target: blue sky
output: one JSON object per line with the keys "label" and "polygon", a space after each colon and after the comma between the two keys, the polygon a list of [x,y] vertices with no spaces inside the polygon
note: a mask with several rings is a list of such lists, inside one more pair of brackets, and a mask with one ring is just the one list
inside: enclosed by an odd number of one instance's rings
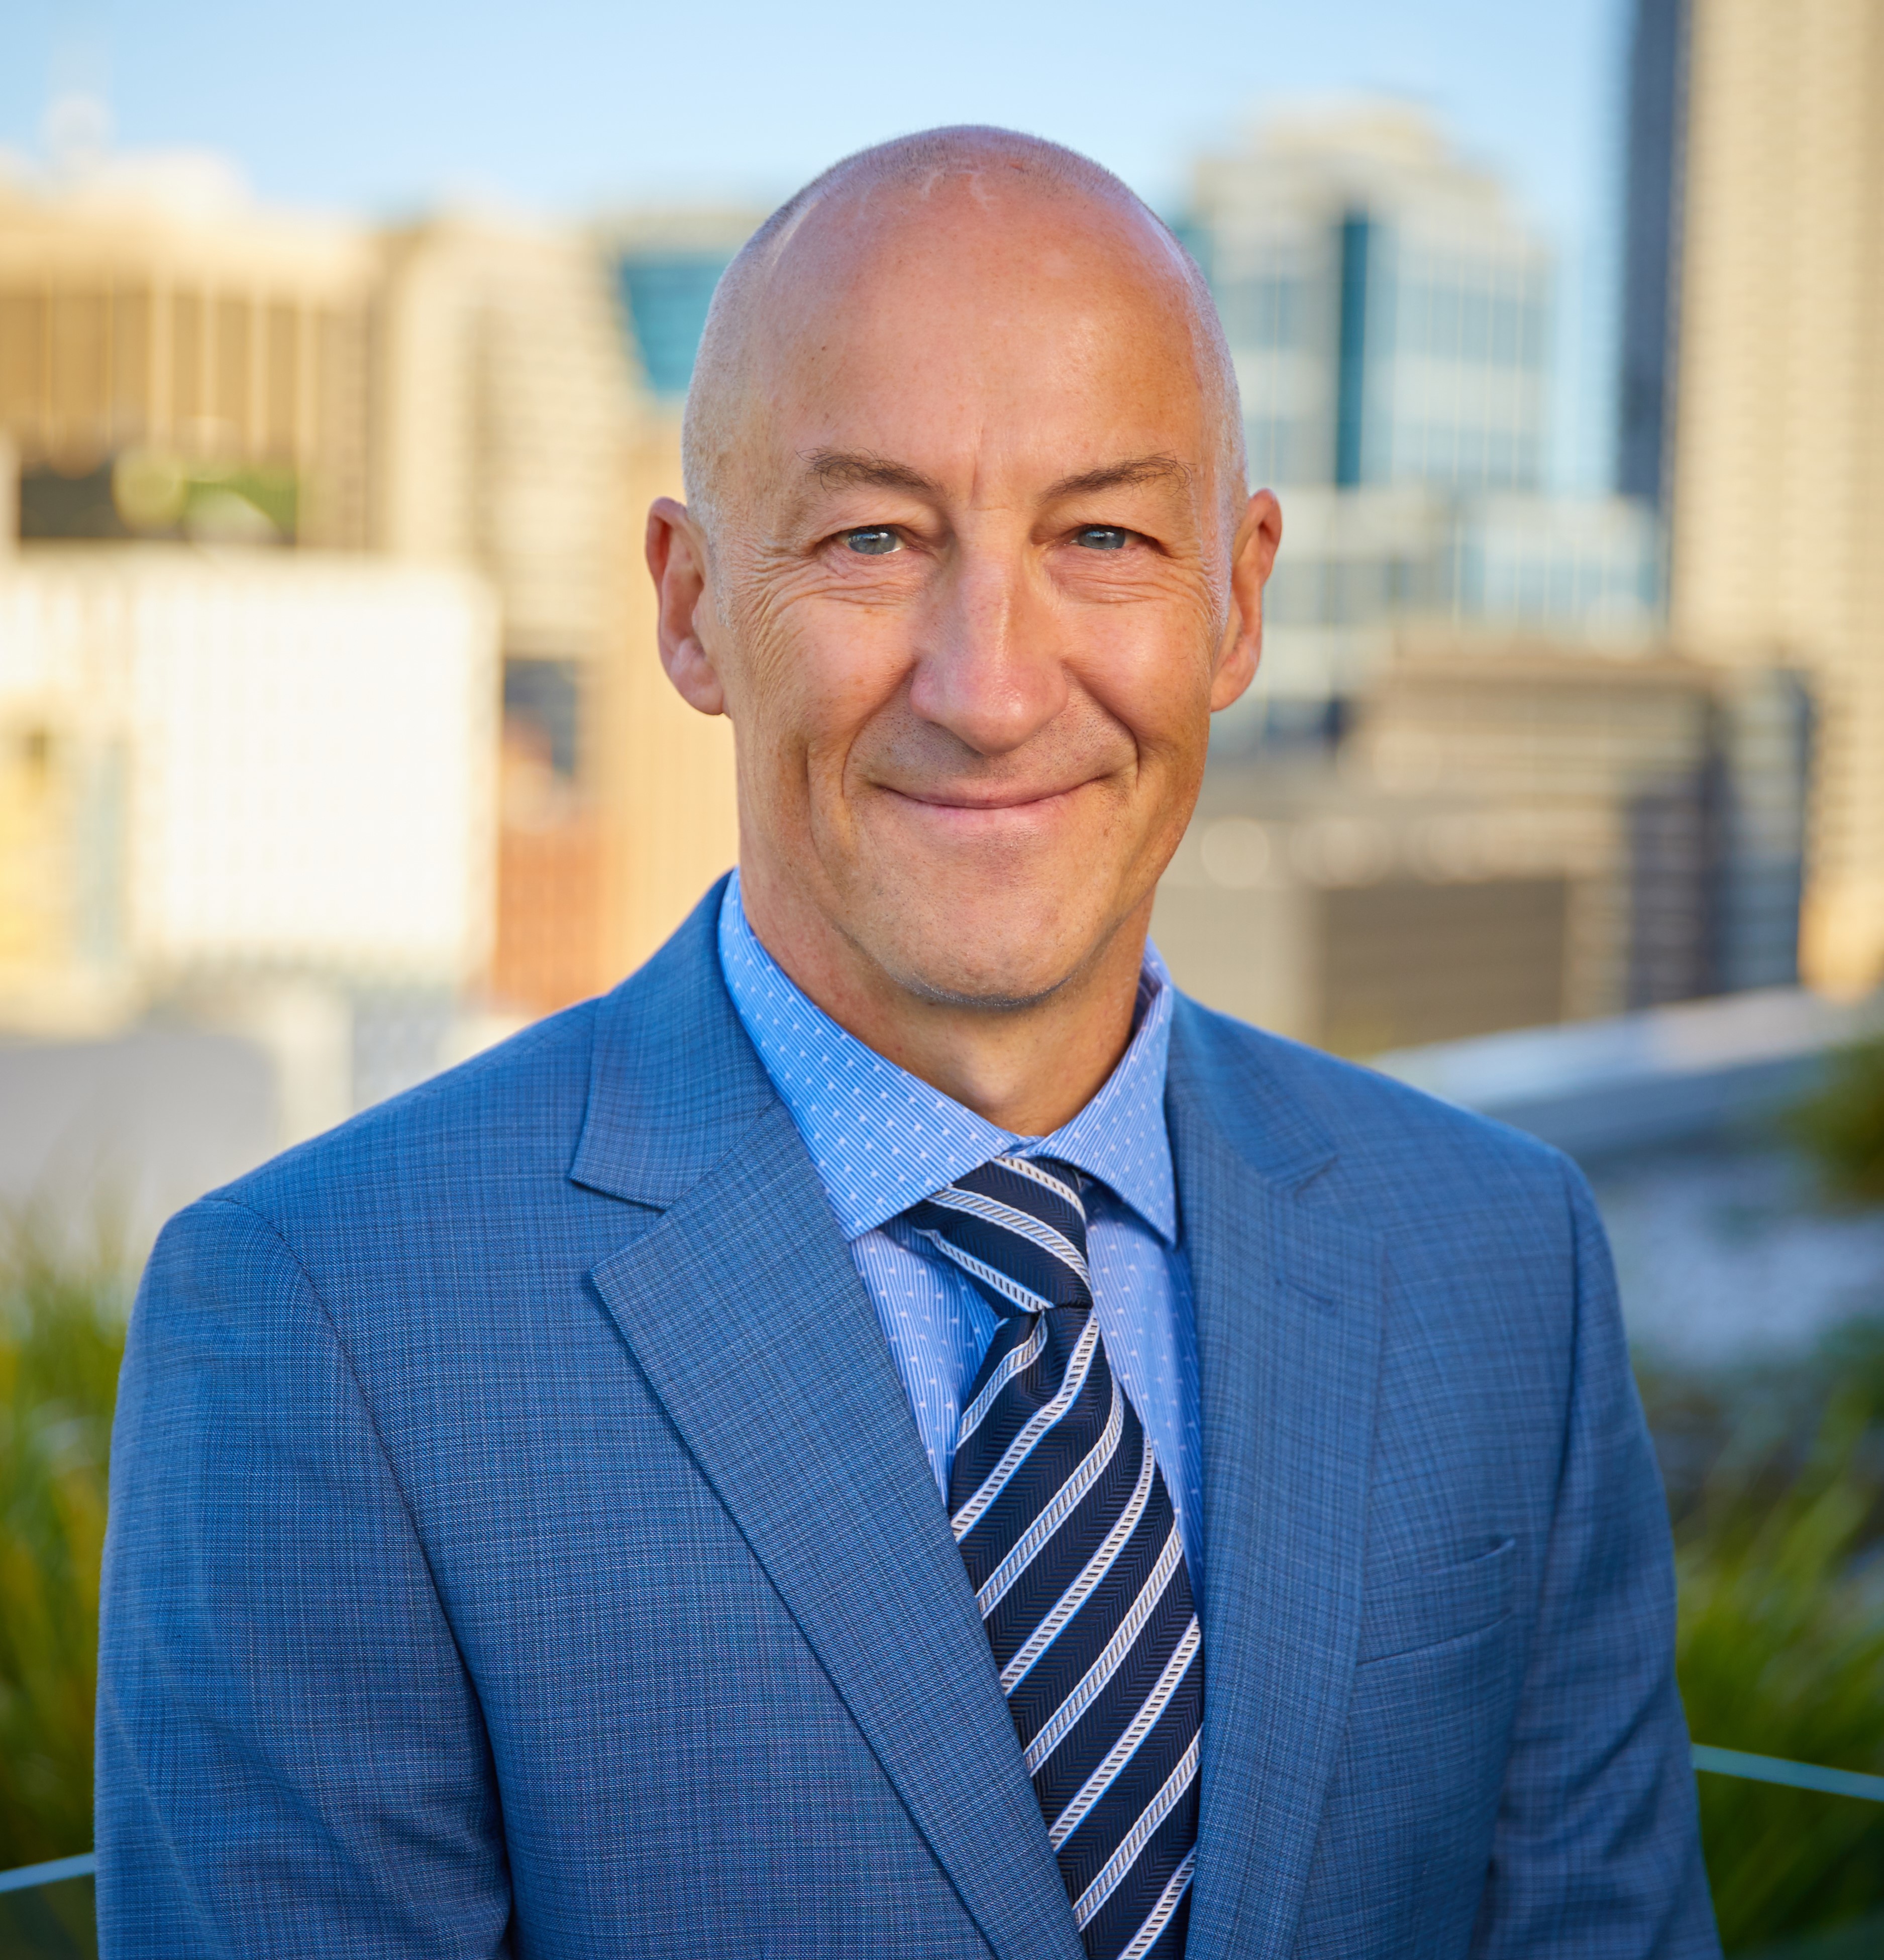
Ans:
{"label": "blue sky", "polygon": [[223,0],[0,0],[0,147],[33,155],[49,96],[75,88],[108,99],[120,148],[208,147],[234,157],[265,199],[390,215],[466,196],[566,213],[648,198],[775,199],[844,152],[898,131],[945,121],[994,121],[1030,129],[1094,154],[1166,210],[1181,202],[1190,158],[1229,140],[1266,101],[1382,91],[1427,104],[1472,156],[1499,170],[1559,249],[1563,272],[1558,475],[1593,482],[1605,466],[1622,13],[1621,0],[1322,0],[1322,5],[1204,0],[1163,9],[1122,1],[956,0],[946,8],[856,4],[798,8],[724,0],[685,7],[583,0],[326,0],[320,6],[276,9]]}

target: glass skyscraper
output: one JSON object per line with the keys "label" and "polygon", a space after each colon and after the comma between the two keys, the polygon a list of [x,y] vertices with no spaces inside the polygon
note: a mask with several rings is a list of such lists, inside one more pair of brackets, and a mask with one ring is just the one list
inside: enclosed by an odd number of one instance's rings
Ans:
{"label": "glass skyscraper", "polygon": [[1211,278],[1239,371],[1252,478],[1282,486],[1326,485],[1342,488],[1423,484],[1462,492],[1536,490],[1544,477],[1552,270],[1548,249],[1514,215],[1497,183],[1456,161],[1435,129],[1416,111],[1386,104],[1338,114],[1276,119],[1242,152],[1205,158],[1182,232]]}
{"label": "glass skyscraper", "polygon": [[1685,94],[1685,59],[1688,0],[1634,0],[1627,82],[1627,130],[1615,486],[1621,495],[1663,505],[1665,456],[1672,410],[1674,304],[1680,278],[1677,193]]}
{"label": "glass skyscraper", "polygon": [[684,398],[714,290],[732,258],[765,216],[762,211],[743,208],[683,207],[647,208],[621,214],[602,226],[602,241],[616,278],[624,324],[629,329],[647,386],[657,399],[676,406]]}
{"label": "glass skyscraper", "polygon": [[714,289],[733,255],[730,251],[654,247],[628,250],[616,262],[621,291],[649,387],[659,397],[672,399],[684,399]]}

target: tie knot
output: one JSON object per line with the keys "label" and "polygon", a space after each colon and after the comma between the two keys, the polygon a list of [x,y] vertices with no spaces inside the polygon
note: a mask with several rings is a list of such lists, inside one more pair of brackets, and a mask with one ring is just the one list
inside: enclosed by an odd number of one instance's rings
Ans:
{"label": "tie knot", "polygon": [[1087,1223],[1080,1173],[1056,1160],[1002,1155],[985,1163],[909,1210],[905,1216],[942,1255],[961,1270],[997,1310],[1006,1316],[1037,1313],[1053,1307],[1091,1307],[1092,1298],[1087,1257]]}

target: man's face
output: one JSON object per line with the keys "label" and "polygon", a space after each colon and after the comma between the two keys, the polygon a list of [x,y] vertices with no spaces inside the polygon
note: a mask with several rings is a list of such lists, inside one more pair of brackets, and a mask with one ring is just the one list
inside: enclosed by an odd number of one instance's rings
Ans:
{"label": "man's face", "polygon": [[893,985],[924,998],[998,1006],[1040,998],[1080,972],[1149,901],[1193,808],[1212,711],[1240,693],[1253,669],[1256,625],[1232,608],[1230,566],[1241,500],[1222,479],[1220,434],[1167,249],[1122,221],[1109,231],[1049,202],[985,200],[954,186],[905,213],[858,212],[794,247],[807,265],[769,303],[737,464],[730,473],[699,630],[736,729],[748,902],[819,921]]}

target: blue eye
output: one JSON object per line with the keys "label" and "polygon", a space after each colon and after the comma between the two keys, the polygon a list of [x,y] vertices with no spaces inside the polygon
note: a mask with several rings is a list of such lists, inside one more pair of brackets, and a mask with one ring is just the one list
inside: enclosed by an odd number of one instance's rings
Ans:
{"label": "blue eye", "polygon": [[1081,528],[1076,534],[1075,542],[1083,548],[1100,551],[1116,551],[1124,549],[1130,534],[1124,529],[1115,527],[1090,526]]}
{"label": "blue eye", "polygon": [[842,533],[844,542],[850,550],[861,554],[877,555],[891,553],[898,548],[899,540],[894,530],[886,527],[864,527]]}

